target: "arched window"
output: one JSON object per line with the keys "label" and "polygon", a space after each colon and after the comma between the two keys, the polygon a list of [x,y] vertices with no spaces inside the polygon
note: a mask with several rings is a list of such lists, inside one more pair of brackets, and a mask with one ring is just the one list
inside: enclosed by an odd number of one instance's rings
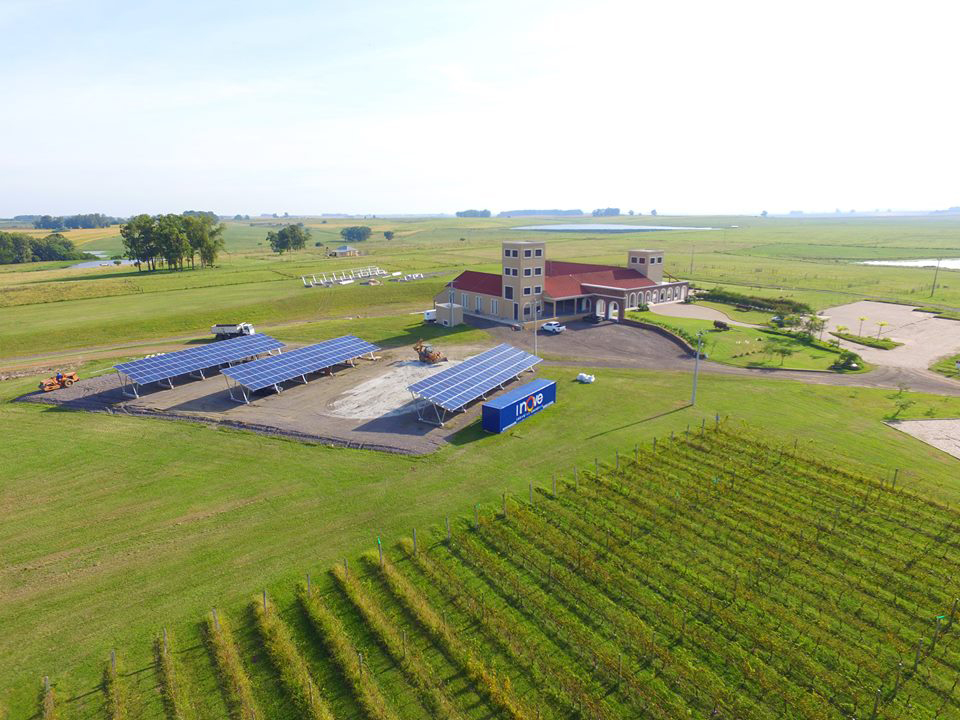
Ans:
{"label": "arched window", "polygon": [[631,293],[630,296],[629,303],[629,307],[633,308],[637,307],[637,294],[635,293]]}
{"label": "arched window", "polygon": [[645,299],[646,304],[650,304],[651,302],[651,292],[647,290],[645,295],[646,301]]}

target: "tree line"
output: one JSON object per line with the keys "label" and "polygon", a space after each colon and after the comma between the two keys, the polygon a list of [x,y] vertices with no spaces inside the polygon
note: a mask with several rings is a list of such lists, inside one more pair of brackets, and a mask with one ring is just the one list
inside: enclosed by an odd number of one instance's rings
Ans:
{"label": "tree line", "polygon": [[457,211],[456,213],[456,217],[461,218],[472,218],[476,217],[487,218],[491,216],[490,210],[483,210],[469,209],[471,210]]}
{"label": "tree line", "polygon": [[45,261],[62,260],[81,260],[95,257],[76,249],[74,243],[59,233],[54,233],[42,238],[33,237],[24,233],[0,232],[0,264],[14,264]]}
{"label": "tree line", "polygon": [[195,260],[199,256],[201,267],[208,267],[213,265],[224,246],[224,225],[218,221],[216,214],[204,211],[188,211],[182,214],[137,215],[121,226],[120,231],[126,257],[135,261],[139,270],[154,271],[165,266],[169,269],[183,270],[188,261],[191,268],[195,268]]}
{"label": "tree line", "polygon": [[119,218],[104,215],[100,213],[89,213],[66,216],[53,216],[49,215],[35,216],[18,216],[18,218],[31,219],[35,228],[40,229],[62,230],[67,229],[83,229],[108,227],[121,221]]}

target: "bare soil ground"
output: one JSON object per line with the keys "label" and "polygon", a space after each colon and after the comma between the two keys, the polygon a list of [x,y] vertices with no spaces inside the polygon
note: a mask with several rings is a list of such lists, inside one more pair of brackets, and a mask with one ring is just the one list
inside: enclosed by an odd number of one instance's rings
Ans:
{"label": "bare soil ground", "polygon": [[226,378],[216,373],[204,380],[189,378],[174,379],[174,389],[153,385],[142,390],[140,398],[129,398],[122,394],[118,377],[113,373],[82,380],[70,387],[50,393],[30,393],[21,401],[47,403],[71,409],[130,414],[205,422],[310,441],[412,454],[430,453],[479,415],[480,403],[474,403],[466,412],[453,416],[443,429],[418,421],[414,402],[406,386],[486,349],[481,347],[455,346],[450,348],[451,362],[426,367],[411,359],[409,348],[383,350],[378,361],[358,361],[357,367],[342,367],[329,376],[309,376],[307,385],[295,381],[286,383],[280,394],[271,391],[254,395],[249,405],[234,402],[227,391]]}
{"label": "bare soil ground", "polygon": [[960,419],[951,419],[892,421],[887,424],[892,427],[910,435],[957,458],[960,458]]}

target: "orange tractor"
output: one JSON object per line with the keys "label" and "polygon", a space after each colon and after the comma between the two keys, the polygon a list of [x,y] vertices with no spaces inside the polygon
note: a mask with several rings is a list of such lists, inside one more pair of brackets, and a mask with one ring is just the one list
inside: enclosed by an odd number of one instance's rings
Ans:
{"label": "orange tractor", "polygon": [[39,389],[45,392],[50,392],[64,387],[68,387],[79,380],[78,374],[75,372],[62,373],[58,372],[55,376],[50,377],[42,381],[39,385]]}
{"label": "orange tractor", "polygon": [[437,350],[430,344],[425,344],[421,338],[412,348],[418,353],[418,357],[421,363],[433,364],[447,361],[447,357]]}

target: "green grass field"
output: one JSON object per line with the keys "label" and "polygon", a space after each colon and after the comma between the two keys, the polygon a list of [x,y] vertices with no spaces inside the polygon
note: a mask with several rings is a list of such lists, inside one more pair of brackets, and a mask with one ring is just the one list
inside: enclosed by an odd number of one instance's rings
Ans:
{"label": "green grass field", "polygon": [[[282,682],[256,628],[250,597],[265,589],[337,717],[365,717],[359,698],[375,702],[374,689],[398,718],[510,715],[507,700],[529,710],[531,698],[543,696],[544,717],[570,717],[569,699],[551,695],[515,651],[495,647],[495,633],[468,622],[468,614],[392,547],[394,539],[437,525],[445,515],[469,519],[473,503],[486,503],[488,517],[504,491],[523,500],[531,482],[547,488],[554,473],[569,480],[574,466],[586,471],[598,457],[605,462],[719,414],[749,423],[774,443],[798,443],[807,457],[886,479],[899,467],[899,485],[936,503],[956,504],[960,498],[956,460],[882,424],[896,412],[894,391],[800,384],[786,379],[701,376],[699,408],[688,408],[690,377],[683,373],[596,369],[597,384],[574,384],[575,369],[544,367],[540,373],[560,382],[559,404],[499,437],[469,426],[447,448],[419,458],[319,446],[183,422],[73,412],[10,402],[36,385],[36,376],[0,382],[0,430],[4,438],[5,472],[0,494],[5,519],[0,531],[0,717],[31,718],[37,713],[41,677],[49,674],[64,718],[103,718],[107,709],[100,683],[111,648],[122,658],[118,686],[135,718],[169,718],[157,687],[155,640],[167,628],[196,719],[229,716],[203,628],[214,605],[230,628],[255,701],[266,717],[292,719],[308,713],[290,680]],[[421,336],[447,343],[487,343],[482,331],[425,328],[413,312],[425,308],[446,280],[465,267],[496,270],[502,238],[546,239],[550,258],[621,263],[628,247],[663,247],[668,273],[763,295],[794,297],[820,308],[869,297],[960,307],[960,284],[945,270],[931,300],[928,270],[867,267],[852,260],[959,254],[955,218],[825,220],[643,217],[628,222],[728,226],[726,230],[628,235],[541,235],[508,230],[524,221],[492,219],[376,219],[362,259],[330,260],[317,248],[278,258],[262,245],[269,223],[228,223],[227,251],[214,270],[148,274],[117,267],[74,271],[55,263],[0,267],[0,359],[50,354],[75,365],[95,346],[116,346],[116,357],[131,355],[131,343],[204,337],[213,322],[249,320],[286,341],[310,341],[352,332],[384,345],[407,345]],[[905,679],[911,689],[891,694],[889,655],[935,613],[943,614],[944,584],[908,619],[863,595],[862,618],[846,597],[840,608],[861,636],[831,636],[811,621],[809,637],[820,637],[832,651],[793,653],[789,670],[768,659],[769,649],[803,634],[778,635],[760,621],[741,641],[759,657],[749,683],[769,682],[779,673],[801,692],[799,668],[806,667],[817,692],[836,675],[835,704],[828,697],[825,717],[871,714],[871,686],[882,682],[884,717],[907,717],[904,692],[927,714],[940,679],[930,679],[927,668],[953,668],[952,634],[945,634],[921,676]],[[442,628],[424,632],[377,573],[366,572],[364,588],[397,627],[406,627],[429,672],[420,686],[415,669],[396,659],[348,594],[326,572],[346,556],[358,572],[357,556],[382,536],[397,567],[502,677],[510,677],[512,690],[498,695],[461,669],[455,646],[441,652]],[[374,690],[340,670],[294,589],[308,572],[370,667]],[[304,289],[299,275],[368,264],[440,275],[413,283]],[[745,354],[759,331],[738,328],[709,336],[707,352],[720,361],[779,365],[779,358]],[[717,660],[731,664],[728,689],[742,681],[738,655],[712,655],[695,644],[664,657],[663,677],[672,678],[673,659],[688,659],[714,689]],[[604,690],[604,716],[635,717],[639,706],[614,687],[607,667],[578,677],[585,687]],[[960,399],[910,393],[916,402],[902,418],[960,417]],[[609,661],[616,649],[638,655],[621,631],[615,640],[584,619],[585,643]],[[644,680],[667,706],[709,716],[703,697]],[[891,528],[870,514],[879,535],[843,535],[857,546],[856,563],[886,562],[871,543]],[[441,546],[429,554],[475,587],[481,580],[469,557],[445,557]],[[784,717],[775,702],[745,690],[743,717]],[[833,360],[818,350],[786,357],[784,367],[823,369]],[[358,221],[333,220],[313,226],[316,240],[339,245],[338,228]],[[491,604],[514,619],[523,614],[503,588],[490,587]],[[119,250],[119,238],[107,232],[83,239],[83,249]],[[701,551],[681,526],[665,522],[657,543],[676,538]],[[836,602],[811,597],[800,614],[836,612]],[[663,576],[682,607],[693,585]],[[528,581],[535,569],[511,562],[504,577]],[[551,647],[542,627],[531,620],[515,626]],[[860,503],[863,486],[831,486],[835,493]],[[117,358],[106,357],[81,366],[84,376],[108,368]],[[830,653],[845,640],[859,669]],[[607,612],[605,601],[586,594],[585,613]],[[651,628],[676,642],[675,617]],[[868,663],[866,651],[883,629],[885,646]],[[561,649],[552,673],[578,665]],[[617,572],[618,564],[600,558],[597,571]],[[683,478],[684,497],[697,484],[696,474]],[[916,547],[918,530],[910,525],[905,547]],[[437,696],[430,682],[437,677],[449,678]],[[754,565],[729,565],[745,579]],[[771,528],[758,516],[755,540]],[[797,570],[796,582],[812,584],[808,570]],[[736,320],[758,320],[718,306]],[[530,563],[546,556],[530,545]],[[481,533],[477,543],[501,542]],[[586,503],[585,513],[607,513]],[[378,233],[395,230],[391,243]]]}
{"label": "green grass field", "polygon": [[[736,326],[722,331],[715,328],[712,321],[664,316],[650,311],[629,311],[627,317],[633,319],[683,331],[689,337],[695,337],[697,332],[703,331],[703,351],[709,359],[726,364],[744,367],[778,368],[808,370],[828,370],[837,359],[839,352],[808,345],[796,339],[758,329]],[[772,352],[772,348],[783,344],[793,353],[782,358]]]}

